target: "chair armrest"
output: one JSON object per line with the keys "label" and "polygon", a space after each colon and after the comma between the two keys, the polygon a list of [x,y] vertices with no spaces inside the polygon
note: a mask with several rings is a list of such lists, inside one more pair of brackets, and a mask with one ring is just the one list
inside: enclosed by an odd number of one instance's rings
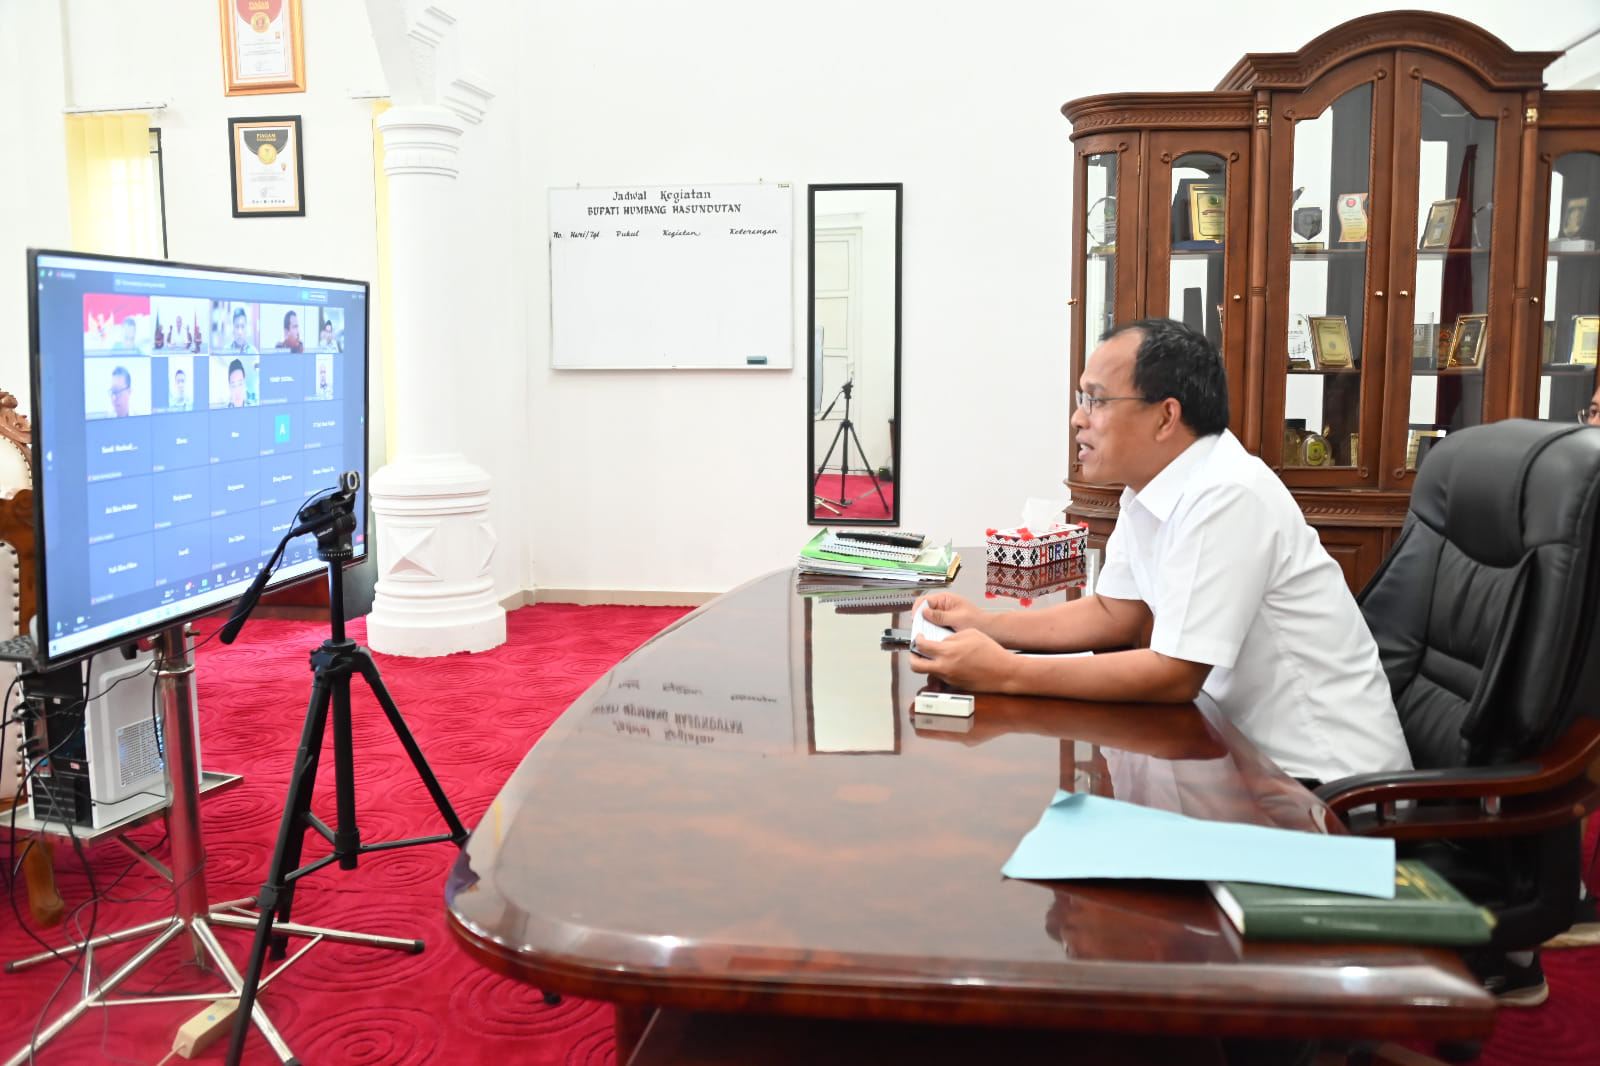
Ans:
{"label": "chair armrest", "polygon": [[[1438,836],[1445,824],[1465,835],[1495,835],[1534,831],[1547,821],[1554,825],[1592,810],[1600,799],[1600,720],[1582,716],[1547,750],[1535,758],[1504,766],[1422,770],[1361,775],[1325,784],[1316,790],[1317,796],[1356,831],[1407,836]],[[1436,802],[1396,814],[1391,806],[1407,799]],[[1377,814],[1352,821],[1348,812],[1374,804]]]}

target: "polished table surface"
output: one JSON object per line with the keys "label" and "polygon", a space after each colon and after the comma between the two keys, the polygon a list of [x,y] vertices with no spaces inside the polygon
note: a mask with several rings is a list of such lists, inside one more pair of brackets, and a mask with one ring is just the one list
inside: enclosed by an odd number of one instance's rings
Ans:
{"label": "polished table surface", "polygon": [[[1411,946],[1242,942],[1200,884],[1016,881],[999,868],[1060,787],[1211,818],[1315,831],[1339,831],[1315,797],[1279,771],[1213,710],[1194,705],[1119,705],[981,695],[968,733],[917,724],[909,707],[926,680],[876,639],[887,625],[909,625],[909,611],[889,604],[844,606],[795,593],[796,575],[785,571],[748,583],[687,616],[604,675],[536,744],[486,813],[451,874],[445,891],[452,931],[486,965],[549,990],[643,1007],[1209,1036],[1482,1037],[1493,1028],[1493,1004],[1449,951]],[[984,598],[982,552],[969,552],[956,591]]]}

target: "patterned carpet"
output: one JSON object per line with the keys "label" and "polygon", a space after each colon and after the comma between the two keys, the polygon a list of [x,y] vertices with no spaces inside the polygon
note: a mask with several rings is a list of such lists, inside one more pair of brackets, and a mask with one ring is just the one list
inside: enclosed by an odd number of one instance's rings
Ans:
{"label": "patterned carpet", "polygon": [[[263,992],[262,1002],[302,1062],[335,1066],[418,1066],[430,1063],[608,1066],[614,1063],[611,1009],[575,998],[550,1008],[534,990],[490,973],[470,960],[445,930],[441,887],[454,850],[441,843],[366,856],[356,872],[328,868],[306,877],[296,898],[296,918],[309,923],[424,940],[428,949],[419,957],[323,943]],[[538,605],[508,615],[508,644],[486,654],[429,660],[376,657],[386,682],[465,824],[474,826],[506,778],[550,723],[599,675],[685,610],[681,609]],[[326,636],[326,624],[256,619],[230,648],[212,641],[196,656],[205,766],[245,773],[244,785],[203,803],[209,896],[214,902],[251,895],[267,870],[310,686],[306,654]],[[1552,997],[1541,1008],[1504,1012],[1481,1060],[1485,1066],[1590,1066],[1600,1062],[1600,948],[1546,954]],[[359,825],[367,842],[442,831],[443,825],[378,708],[359,681],[354,685]],[[175,1030],[202,1005],[181,1003],[94,1011],[38,1054],[40,1064],[120,1062],[152,1065],[167,1059]],[[58,857],[60,887],[70,906],[90,898],[89,880],[110,902],[79,912],[78,925],[101,933],[172,913],[163,883],[140,863],[128,874],[130,856],[114,845],[87,849],[87,867],[68,851]],[[25,1045],[43,1011],[53,1018],[78,995],[80,977],[55,962],[21,974],[0,976],[0,1060]],[[171,993],[221,988],[172,946],[136,976],[129,986]],[[0,919],[0,957],[15,958],[38,950],[14,915]],[[314,807],[332,821],[331,766],[326,762]],[[264,1065],[277,1061],[263,1040],[253,1034],[244,1061]],[[135,841],[164,857],[159,825],[136,831]],[[248,934],[222,931],[236,961],[248,958]],[[132,954],[124,945],[97,956],[97,971]],[[221,1063],[226,1037],[196,1059]],[[364,623],[357,622],[350,635],[364,641]]]}

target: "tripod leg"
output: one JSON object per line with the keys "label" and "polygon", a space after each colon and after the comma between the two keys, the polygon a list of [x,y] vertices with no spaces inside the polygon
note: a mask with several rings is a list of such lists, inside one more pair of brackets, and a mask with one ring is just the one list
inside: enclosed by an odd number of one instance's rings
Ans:
{"label": "tripod leg", "polygon": [[[835,434],[822,463],[818,467],[814,477],[813,488],[814,496],[835,449],[843,437],[844,423],[841,423]],[[843,507],[843,493],[841,487],[840,504]]]}
{"label": "tripod leg", "polygon": [[873,470],[852,424],[848,424],[851,437],[855,439],[856,446],[867,469],[877,493],[887,512],[892,511],[882,491],[881,485]]}
{"label": "tripod leg", "polygon": [[[310,831],[310,802],[319,768],[333,686],[329,680],[315,677],[310,699],[307,725],[308,735],[303,736],[300,754],[306,759],[299,771],[306,783],[303,806],[297,806],[293,824],[289,826],[286,806],[287,843],[283,844],[284,827],[280,827],[282,870],[291,872],[300,866],[306,832]],[[294,883],[290,882],[279,889],[275,922],[290,922],[295,891]],[[270,954],[273,959],[283,959],[287,951],[288,937],[279,935],[272,938]],[[289,803],[294,803],[294,784],[291,783]],[[268,909],[263,901],[261,910]]]}
{"label": "tripod leg", "polygon": [[319,676],[314,683],[310,703],[270,870],[259,897],[259,915],[249,963],[239,988],[240,1000],[226,1061],[231,1066],[238,1066],[251,1023],[256,994],[272,936],[274,913],[279,907],[282,893],[283,916],[286,921],[293,890],[286,876],[295,868],[288,859],[292,853],[295,865],[299,861],[331,695],[330,685]]}
{"label": "tripod leg", "polygon": [[469,835],[455,812],[383,682],[375,663],[364,647],[355,652],[355,664],[383,708],[391,725],[450,830],[450,838],[458,847],[463,847]]}

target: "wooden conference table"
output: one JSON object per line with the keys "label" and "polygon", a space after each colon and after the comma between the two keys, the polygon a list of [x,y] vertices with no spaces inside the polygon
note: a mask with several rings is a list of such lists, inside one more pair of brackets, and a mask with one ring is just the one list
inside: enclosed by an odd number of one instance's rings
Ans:
{"label": "wooden conference table", "polygon": [[[1216,712],[1194,705],[1116,705],[981,695],[968,733],[914,723],[909,705],[927,680],[877,642],[884,627],[910,623],[892,604],[845,606],[797,594],[793,571],[756,579],[688,615],[607,673],[556,722],[520,765],[478,826],[447,882],[451,929],[483,964],[548,990],[616,1003],[619,1063],[625,1062],[653,1008],[1176,1036],[1477,1039],[1492,1031],[1493,1004],[1450,951],[1408,946],[1242,942],[1200,884],[1030,882],[1004,879],[1000,867],[1060,786],[1209,818],[1318,831],[1332,821],[1318,800],[1271,764]],[[969,551],[955,590],[984,599],[982,551]]]}

